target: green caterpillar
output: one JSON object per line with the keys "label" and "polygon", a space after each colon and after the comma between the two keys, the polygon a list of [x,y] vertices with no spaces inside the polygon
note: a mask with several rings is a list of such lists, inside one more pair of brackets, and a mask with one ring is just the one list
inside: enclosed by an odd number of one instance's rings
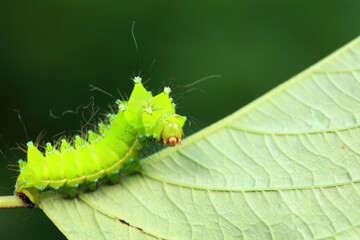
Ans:
{"label": "green caterpillar", "polygon": [[118,108],[117,114],[108,114],[107,123],[100,123],[96,132],[88,131],[86,137],[76,136],[70,143],[63,139],[58,150],[49,143],[45,146],[45,155],[35,147],[32,142],[27,142],[27,161],[19,160],[20,173],[17,179],[15,194],[23,199],[27,199],[36,204],[39,199],[40,192],[49,189],[53,189],[74,197],[78,192],[79,186],[94,190],[100,179],[107,179],[113,182],[119,182],[119,175],[133,172],[139,168],[138,156],[140,151],[149,140],[153,139],[173,147],[181,142],[183,135],[182,128],[187,118],[175,113],[175,105],[169,95],[171,91],[170,87],[165,87],[163,92],[154,96],[143,87],[140,76],[133,79],[135,86],[128,101],[116,101]]}

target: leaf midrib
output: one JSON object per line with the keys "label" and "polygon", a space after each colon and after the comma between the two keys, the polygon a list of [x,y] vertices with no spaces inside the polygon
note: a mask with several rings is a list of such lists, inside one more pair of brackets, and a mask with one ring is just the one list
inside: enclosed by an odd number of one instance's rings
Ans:
{"label": "leaf midrib", "polygon": [[251,188],[221,188],[202,186],[188,184],[175,181],[165,178],[160,177],[156,175],[152,174],[148,172],[142,172],[141,175],[148,177],[157,181],[177,186],[186,188],[202,190],[207,191],[213,191],[236,192],[251,192],[274,191],[286,191],[297,190],[316,189],[320,189],[338,187],[353,184],[360,183],[360,179],[356,179],[349,181],[330,184],[326,184],[309,186],[298,186],[284,187],[255,188],[257,187]]}
{"label": "leaf midrib", "polygon": [[260,131],[252,129],[244,128],[237,126],[233,124],[229,124],[225,127],[232,129],[235,129],[243,132],[250,133],[258,135],[275,135],[279,136],[294,135],[307,135],[314,134],[329,133],[333,133],[350,130],[351,129],[359,128],[360,126],[360,124],[351,125],[346,127],[340,128],[335,128],[323,130],[304,131],[298,132],[272,132]]}

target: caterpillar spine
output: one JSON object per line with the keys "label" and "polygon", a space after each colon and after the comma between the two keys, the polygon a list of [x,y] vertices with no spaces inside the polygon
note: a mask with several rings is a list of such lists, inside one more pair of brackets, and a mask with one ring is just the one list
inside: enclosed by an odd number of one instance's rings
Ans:
{"label": "caterpillar spine", "polygon": [[60,148],[56,148],[50,143],[45,144],[45,155],[35,147],[32,142],[27,142],[27,161],[19,160],[20,173],[17,179],[15,194],[22,198],[26,197],[35,205],[39,199],[40,192],[49,189],[60,191],[71,196],[76,196],[79,186],[83,186],[89,189],[95,189],[99,180],[105,178],[113,182],[119,182],[119,175],[132,172],[140,168],[138,156],[140,151],[151,138],[173,147],[180,143],[183,136],[182,128],[187,118],[176,114],[175,107],[170,96],[171,91],[170,87],[165,87],[163,92],[154,96],[143,87],[140,77],[134,77],[134,88],[128,101],[115,101],[118,108],[117,114],[108,114],[108,123],[98,123],[98,132],[88,131],[86,140],[77,134],[70,143],[62,138]]}

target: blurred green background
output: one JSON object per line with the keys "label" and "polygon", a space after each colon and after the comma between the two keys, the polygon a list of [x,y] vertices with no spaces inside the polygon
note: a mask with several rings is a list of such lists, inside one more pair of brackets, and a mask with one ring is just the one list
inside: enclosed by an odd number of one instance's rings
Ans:
{"label": "blurred green background", "polygon": [[[9,149],[27,141],[23,128],[14,109],[20,110],[30,139],[35,140],[41,130],[48,131],[43,140],[48,140],[56,134],[65,130],[70,132],[80,127],[81,114],[67,114],[61,119],[50,118],[50,108],[57,117],[63,112],[88,103],[91,96],[95,97],[95,104],[105,111],[112,98],[98,92],[89,92],[89,84],[95,85],[119,97],[118,90],[129,95],[133,83],[128,79],[136,69],[136,58],[135,49],[130,33],[132,21],[136,21],[135,31],[140,50],[140,68],[145,79],[152,78],[147,84],[149,90],[156,92],[164,81],[175,86],[185,85],[212,74],[221,74],[222,78],[205,81],[196,86],[199,90],[188,93],[189,88],[178,88],[176,98],[179,113],[193,118],[191,126],[186,129],[186,136],[228,115],[324,57],[360,34],[360,1],[354,1],[211,1],[155,1],[151,0],[133,1],[96,1],[92,0],[80,1],[57,0],[47,1],[1,1],[0,6],[0,105],[1,109],[0,128],[0,148],[4,154],[0,159],[0,195],[12,194],[16,172],[9,170],[9,165],[26,156],[21,151]],[[40,209],[1,209],[0,214],[0,239],[65,239]],[[157,62],[151,67],[154,58]]]}

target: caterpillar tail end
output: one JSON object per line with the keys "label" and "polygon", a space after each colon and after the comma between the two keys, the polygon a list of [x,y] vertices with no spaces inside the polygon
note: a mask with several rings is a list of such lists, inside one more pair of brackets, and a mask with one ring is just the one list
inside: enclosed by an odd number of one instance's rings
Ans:
{"label": "caterpillar tail end", "polygon": [[26,187],[27,182],[29,182],[26,179],[24,180],[22,175],[20,174],[16,183],[14,194],[15,195],[22,199],[25,204],[27,204],[27,206],[32,207],[36,205],[38,203],[40,195],[40,190],[34,187]]}
{"label": "caterpillar tail end", "polygon": [[[35,187],[34,183],[38,182],[34,176],[35,175],[31,168],[29,167],[28,162],[22,161],[24,160],[19,160],[18,162],[20,169],[20,173],[18,177],[16,182],[14,195],[18,196],[26,204],[30,207],[35,205],[38,203],[41,191],[40,188]],[[32,144],[32,142],[29,142],[28,145],[29,149],[28,150],[28,154],[35,149]]]}
{"label": "caterpillar tail end", "polygon": [[27,188],[29,189],[23,189],[19,192],[15,192],[14,195],[15,195],[21,199],[28,207],[34,207],[35,205],[39,200],[40,195],[40,191],[36,189],[32,188]]}

